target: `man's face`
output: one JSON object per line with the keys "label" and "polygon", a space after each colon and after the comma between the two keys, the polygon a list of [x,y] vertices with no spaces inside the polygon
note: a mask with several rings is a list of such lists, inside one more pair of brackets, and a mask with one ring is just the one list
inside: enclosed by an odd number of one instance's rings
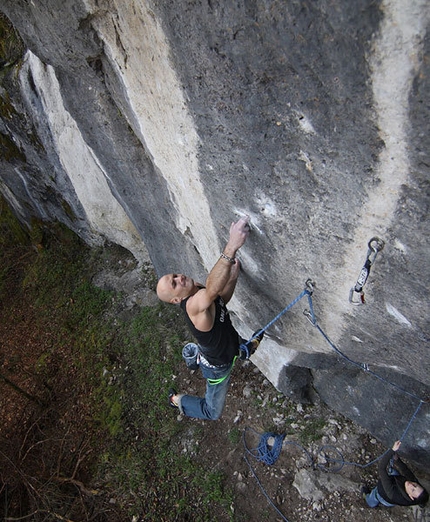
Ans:
{"label": "man's face", "polygon": [[159,279],[157,286],[157,296],[163,301],[170,303],[177,304],[182,300],[191,294],[195,286],[193,279],[182,274],[168,274]]}
{"label": "man's face", "polygon": [[415,482],[409,481],[405,481],[405,488],[406,492],[411,499],[414,500],[418,498],[421,494],[423,490],[422,486],[421,486]]}

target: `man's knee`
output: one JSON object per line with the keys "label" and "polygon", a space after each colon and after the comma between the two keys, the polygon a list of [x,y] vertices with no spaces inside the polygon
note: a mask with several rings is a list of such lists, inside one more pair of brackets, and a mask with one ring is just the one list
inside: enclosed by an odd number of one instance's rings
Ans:
{"label": "man's knee", "polygon": [[212,421],[218,420],[221,416],[222,414],[222,410],[220,410],[212,408],[207,408],[206,413],[206,415],[208,420],[214,420]]}

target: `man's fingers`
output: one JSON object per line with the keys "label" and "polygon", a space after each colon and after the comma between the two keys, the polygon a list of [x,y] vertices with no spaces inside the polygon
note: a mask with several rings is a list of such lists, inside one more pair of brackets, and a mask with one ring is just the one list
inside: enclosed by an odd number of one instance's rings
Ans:
{"label": "man's fingers", "polygon": [[247,216],[243,216],[239,219],[238,223],[241,222],[245,225],[243,226],[245,226],[249,227],[249,223],[250,219],[249,216],[245,215]]}
{"label": "man's fingers", "polygon": [[241,217],[238,221],[237,224],[241,230],[245,232],[249,232],[250,228],[249,223],[249,216],[243,216],[245,217]]}
{"label": "man's fingers", "polygon": [[245,232],[249,231],[249,218],[241,218],[236,222],[232,222],[230,228],[230,232],[234,231],[232,230],[237,230],[241,232]]}
{"label": "man's fingers", "polygon": [[236,222],[231,223],[230,230],[230,236],[229,240],[230,246],[237,250],[243,245],[246,240],[248,236],[250,231],[248,223],[248,216],[246,216],[241,218]]}

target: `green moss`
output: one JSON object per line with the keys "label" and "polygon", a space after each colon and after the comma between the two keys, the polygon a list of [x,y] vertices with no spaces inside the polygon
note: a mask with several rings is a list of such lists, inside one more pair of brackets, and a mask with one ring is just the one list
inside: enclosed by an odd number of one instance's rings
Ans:
{"label": "green moss", "polygon": [[76,220],[76,216],[72,209],[72,208],[68,202],[63,199],[61,204],[64,211],[67,217],[72,221]]}
{"label": "green moss", "polygon": [[[32,254],[19,283],[34,312],[34,322],[49,333],[49,346],[44,346],[38,356],[34,369],[40,381],[56,396],[59,384],[66,383],[73,402],[78,401],[86,417],[86,434],[95,438],[91,443],[101,457],[91,462],[92,481],[103,485],[107,498],[114,497],[129,511],[129,520],[138,512],[145,513],[145,520],[167,520],[172,512],[178,519],[205,522],[213,521],[213,509],[222,510],[228,519],[233,520],[231,505],[233,496],[226,486],[225,476],[201,466],[196,458],[178,451],[178,441],[186,437],[189,424],[178,422],[165,400],[175,367],[181,359],[181,348],[188,333],[183,317],[172,307],[162,305],[142,308],[132,319],[120,320],[116,308],[120,299],[117,294],[104,291],[91,284],[92,260],[90,249],[64,226],[33,222],[32,240],[39,248],[26,247]],[[196,427],[192,437],[200,443],[204,432]],[[239,430],[231,430],[231,442],[238,440]],[[98,258],[97,267],[106,265]]]}
{"label": "green moss", "polygon": [[230,441],[233,445],[237,445],[240,442],[242,435],[240,431],[237,427],[234,427],[230,429],[228,433],[228,437]]}
{"label": "green moss", "polygon": [[12,211],[8,203],[0,193],[0,246],[9,245],[24,245],[29,244],[29,235],[27,230],[23,226]]}
{"label": "green moss", "polygon": [[8,162],[15,159],[18,159],[24,162],[26,161],[25,155],[13,141],[10,137],[4,134],[0,133],[0,155]]}
{"label": "green moss", "polygon": [[17,62],[22,56],[25,50],[23,42],[11,23],[4,14],[0,12],[0,67],[2,68],[10,66]]}
{"label": "green moss", "polygon": [[[114,394],[104,395],[103,400],[104,408],[100,408],[96,413],[95,419],[102,423],[103,428],[108,430],[110,435],[114,437],[118,435],[122,429],[121,417],[122,411],[122,407],[119,398],[115,397]],[[98,391],[101,393],[106,393],[106,386],[104,386]]]}
{"label": "green moss", "polygon": [[13,116],[16,112],[11,102],[9,94],[5,91],[0,98],[0,114],[3,119],[6,119],[11,120]]}

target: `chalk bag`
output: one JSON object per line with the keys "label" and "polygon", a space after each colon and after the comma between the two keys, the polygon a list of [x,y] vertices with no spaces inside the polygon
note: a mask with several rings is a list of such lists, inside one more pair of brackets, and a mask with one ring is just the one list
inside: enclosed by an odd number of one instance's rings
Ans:
{"label": "chalk bag", "polygon": [[182,354],[187,366],[190,370],[194,370],[198,369],[199,365],[197,360],[198,356],[198,346],[194,343],[188,343],[183,347]]}

